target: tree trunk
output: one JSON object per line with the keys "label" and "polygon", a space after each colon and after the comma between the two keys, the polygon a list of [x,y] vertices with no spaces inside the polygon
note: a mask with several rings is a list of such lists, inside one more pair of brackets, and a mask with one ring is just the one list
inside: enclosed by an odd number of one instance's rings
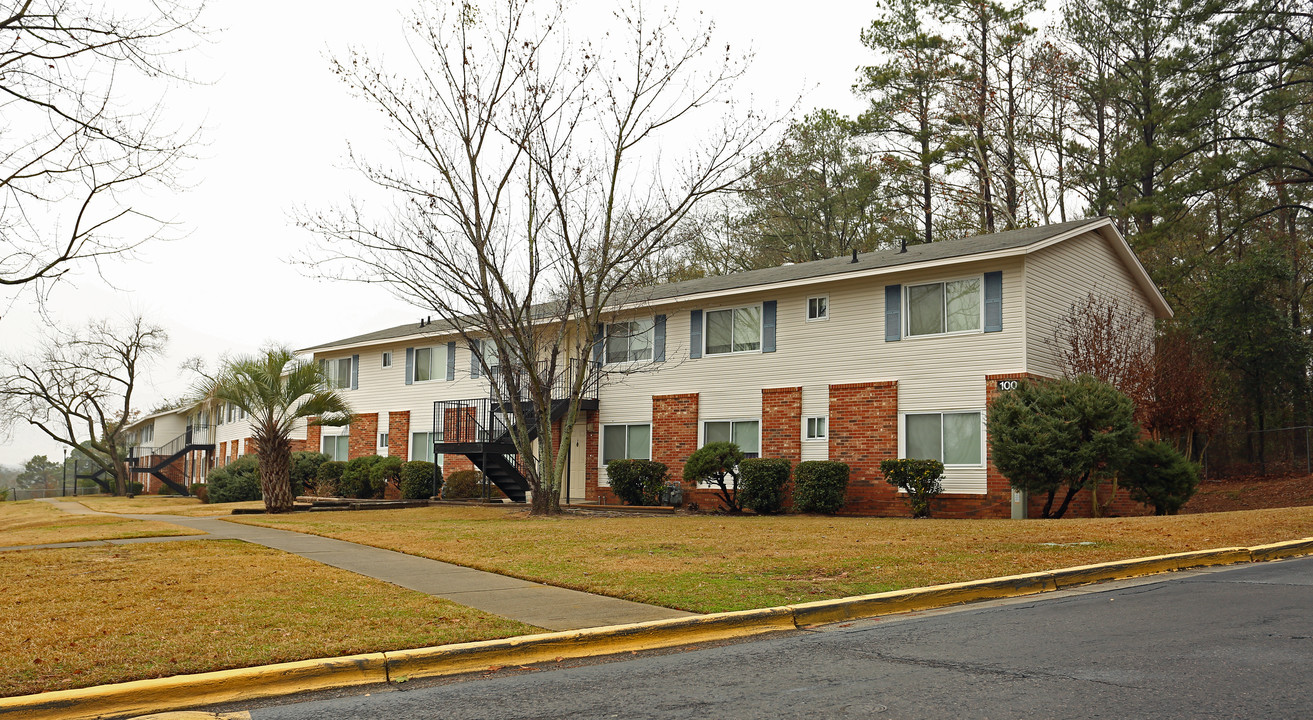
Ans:
{"label": "tree trunk", "polygon": [[290,485],[290,447],[286,441],[257,441],[257,448],[262,492],[267,513],[283,513],[292,511],[294,501]]}
{"label": "tree trunk", "polygon": [[1068,508],[1071,501],[1080,490],[1080,486],[1070,487],[1069,488],[1062,503],[1055,514],[1051,517],[1055,519],[1059,519],[1063,517]]}

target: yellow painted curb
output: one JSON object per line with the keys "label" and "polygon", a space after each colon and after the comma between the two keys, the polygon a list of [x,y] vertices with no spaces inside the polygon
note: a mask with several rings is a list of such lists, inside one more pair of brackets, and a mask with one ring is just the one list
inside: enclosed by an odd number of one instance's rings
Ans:
{"label": "yellow painted curb", "polygon": [[882,593],[793,605],[794,619],[798,626],[814,625],[902,612],[906,612],[990,599],[996,599],[1040,593],[1057,589],[1052,573],[1037,573],[886,592]]}
{"label": "yellow painted curb", "polygon": [[569,631],[386,653],[389,674],[393,679],[449,675],[481,671],[507,665],[524,665],[566,658],[588,657],[662,648],[749,636],[770,632],[796,629],[792,610],[786,606]]}
{"label": "yellow painted curb", "polygon": [[156,713],[133,718],[130,720],[249,720],[251,715],[247,711],[224,713],[219,713],[195,711],[179,711],[173,712]]}
{"label": "yellow painted curb", "polygon": [[1313,554],[1313,538],[1304,538],[1304,539],[1268,544],[1250,548],[1250,554],[1252,562],[1260,562],[1289,557]]}
{"label": "yellow painted curb", "polygon": [[131,716],[177,709],[290,694],[313,690],[386,682],[387,677],[384,653],[311,660],[138,681],[0,699],[0,716],[19,715],[26,720],[74,720]]}
{"label": "yellow painted curb", "polygon": [[[1313,537],[1247,548],[1224,548],[1124,560],[1035,573],[775,607],[408,650],[303,661],[5,698],[0,698],[0,717],[21,717],[26,720],[118,718],[207,705],[412,678],[461,674],[510,665],[525,665],[567,658],[593,657],[737,638],[815,625],[987,600],[1036,594],[1094,582],[1123,579],[1195,567],[1277,559],[1313,553]],[[154,720],[239,720],[243,714],[173,713],[147,717]]]}

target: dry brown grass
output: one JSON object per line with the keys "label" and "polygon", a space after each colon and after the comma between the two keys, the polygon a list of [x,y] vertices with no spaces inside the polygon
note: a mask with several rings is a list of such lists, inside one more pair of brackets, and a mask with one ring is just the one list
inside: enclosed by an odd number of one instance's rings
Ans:
{"label": "dry brown grass", "polygon": [[0,560],[0,697],[147,678],[313,658],[505,637],[537,631],[529,626],[281,552],[237,541],[205,541],[138,544],[108,548],[45,549],[8,552]]}
{"label": "dry brown grass", "polygon": [[77,515],[64,512],[47,503],[34,501],[0,502],[0,547],[127,538],[201,534],[200,532],[169,523],[90,515]]}
{"label": "dry brown grass", "polygon": [[502,509],[432,507],[417,509],[241,518],[241,522],[301,531],[362,543],[537,581],[697,612],[737,610],[1020,573],[1179,551],[1254,544],[1313,536],[1313,508],[1306,507],[1169,517],[1045,520],[939,520],[798,516],[744,516],[602,517],[575,515],[541,519]]}
{"label": "dry brown grass", "polygon": [[230,515],[235,508],[264,508],[263,501],[206,504],[195,498],[166,496],[139,495],[132,498],[103,495],[70,498],[95,511],[124,514],[169,514],[196,517],[205,517]]}

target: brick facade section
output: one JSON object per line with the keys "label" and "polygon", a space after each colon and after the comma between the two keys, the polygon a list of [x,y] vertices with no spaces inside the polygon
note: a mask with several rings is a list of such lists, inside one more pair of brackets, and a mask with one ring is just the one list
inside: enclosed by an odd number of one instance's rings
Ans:
{"label": "brick facade section", "polygon": [[377,454],[378,413],[354,414],[351,424],[348,441],[348,458],[353,459]]}
{"label": "brick facade section", "polygon": [[682,479],[684,462],[698,448],[699,394],[655,395],[652,399],[651,455],[653,460],[664,463],[668,466],[670,475],[673,479]]}
{"label": "brick facade section", "polygon": [[307,419],[307,435],[303,446],[307,451],[318,452],[322,452],[321,435],[322,427],[314,424],[313,423],[319,418],[315,417],[311,417]]}
{"label": "brick facade section", "polygon": [[410,411],[388,411],[388,453],[390,457],[399,457],[405,460],[409,460],[410,432]]}
{"label": "brick facade section", "polygon": [[847,463],[850,468],[847,502],[840,512],[844,514],[877,515],[908,515],[906,505],[883,479],[879,466],[884,459],[897,457],[898,385],[896,381],[829,385],[828,447],[830,459]]}
{"label": "brick facade section", "polygon": [[801,461],[802,413],[802,387],[791,387],[789,388],[765,388],[761,390],[762,395],[761,458],[784,458],[795,464]]}

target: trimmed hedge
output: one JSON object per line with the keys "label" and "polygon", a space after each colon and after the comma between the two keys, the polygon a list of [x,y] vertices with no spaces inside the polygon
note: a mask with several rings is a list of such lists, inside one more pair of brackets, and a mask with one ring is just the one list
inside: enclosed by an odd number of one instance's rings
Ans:
{"label": "trimmed hedge", "polygon": [[329,461],[320,465],[316,473],[316,480],[315,491],[318,495],[335,497],[340,496],[340,480],[347,463],[340,461]]}
{"label": "trimmed hedge", "polygon": [[805,461],[798,463],[794,470],[794,487],[793,496],[795,509],[801,512],[814,512],[828,514],[833,514],[844,504],[850,470],[846,463],[835,461]]}
{"label": "trimmed hedge", "polygon": [[409,461],[400,466],[400,491],[402,499],[425,499],[438,494],[433,491],[434,471],[438,471],[438,482],[439,490],[442,486],[441,468],[435,468],[435,464],[427,461]]}
{"label": "trimmed hedge", "polygon": [[243,501],[260,500],[262,496],[259,475],[258,455],[250,454],[241,456],[236,460],[224,466],[210,471],[207,477],[208,502],[214,503],[239,502]]}
{"label": "trimmed hedge", "polygon": [[[482,498],[482,473],[477,470],[465,470],[452,473],[447,477],[442,489],[441,495],[442,499],[475,499]],[[489,482],[490,498],[506,498],[505,494],[494,484]]]}
{"label": "trimmed hedge", "polygon": [[319,468],[331,459],[327,454],[316,452],[302,452],[292,452],[289,477],[293,497],[301,495],[314,486]]}
{"label": "trimmed hedge", "polygon": [[937,459],[885,459],[881,464],[881,470],[887,483],[904,491],[911,507],[914,518],[926,518],[930,516],[930,502],[933,497],[941,493],[943,489],[940,479],[943,475],[944,465]]}
{"label": "trimmed hedge", "polygon": [[721,501],[721,511],[729,513],[741,512],[741,505],[738,496],[740,481],[740,465],[745,459],[743,453],[737,444],[730,442],[713,442],[705,445],[692,453],[684,465],[684,480],[697,487],[697,483],[710,483],[716,486],[717,494]]}
{"label": "trimmed hedge", "polygon": [[126,493],[132,495],[142,494],[144,487],[143,483],[135,481],[130,481],[126,483]]}
{"label": "trimmed hedge", "polygon": [[766,458],[744,459],[740,464],[741,486],[740,499],[742,506],[760,514],[775,514],[783,511],[785,488],[790,478],[791,470],[790,462],[786,459]]}
{"label": "trimmed hedge", "polygon": [[404,461],[399,457],[387,456],[374,463],[370,472],[371,483],[378,491],[381,497],[385,495],[387,486],[391,485],[399,489],[400,477]]}
{"label": "trimmed hedge", "polygon": [[639,459],[617,459],[608,463],[606,468],[612,491],[625,505],[658,505],[660,493],[668,476],[668,466],[663,463]]}
{"label": "trimmed hedge", "polygon": [[344,498],[368,499],[373,498],[381,498],[383,494],[383,484],[381,479],[376,478],[374,473],[375,467],[385,459],[377,455],[370,455],[355,458],[348,460],[338,482],[339,495]]}

